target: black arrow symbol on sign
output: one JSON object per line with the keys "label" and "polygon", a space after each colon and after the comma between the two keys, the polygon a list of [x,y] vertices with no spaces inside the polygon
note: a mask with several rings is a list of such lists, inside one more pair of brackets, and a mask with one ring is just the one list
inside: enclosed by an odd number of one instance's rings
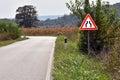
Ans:
{"label": "black arrow symbol on sign", "polygon": [[92,25],[90,21],[87,21],[85,25],[86,28],[89,22],[90,26],[91,28],[92,26]]}

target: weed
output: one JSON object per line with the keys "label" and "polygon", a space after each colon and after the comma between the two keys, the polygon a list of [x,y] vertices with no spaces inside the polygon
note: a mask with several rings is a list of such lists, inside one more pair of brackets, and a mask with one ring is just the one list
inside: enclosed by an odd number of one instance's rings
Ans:
{"label": "weed", "polygon": [[[103,72],[103,69],[102,64],[97,61],[92,59],[87,59],[89,58],[85,55],[81,54],[78,50],[76,43],[77,42],[75,42],[71,40],[68,41],[68,45],[67,49],[64,49],[64,40],[63,42],[64,36],[59,36],[56,43],[55,54],[54,64],[53,75],[53,80],[110,80],[107,75]],[[68,38],[69,40],[69,37]]]}

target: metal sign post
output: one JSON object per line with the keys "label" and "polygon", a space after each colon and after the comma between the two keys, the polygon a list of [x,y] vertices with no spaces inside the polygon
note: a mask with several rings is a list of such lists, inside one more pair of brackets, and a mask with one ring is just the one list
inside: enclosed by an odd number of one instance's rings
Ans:
{"label": "metal sign post", "polygon": [[88,55],[89,57],[91,52],[90,47],[90,31],[93,30],[91,31],[96,30],[98,30],[98,28],[95,23],[91,16],[89,15],[91,14],[87,14],[79,29],[82,30],[88,31],[88,46],[87,44],[88,50]]}
{"label": "metal sign post", "polygon": [[90,54],[90,31],[88,29],[88,57]]}

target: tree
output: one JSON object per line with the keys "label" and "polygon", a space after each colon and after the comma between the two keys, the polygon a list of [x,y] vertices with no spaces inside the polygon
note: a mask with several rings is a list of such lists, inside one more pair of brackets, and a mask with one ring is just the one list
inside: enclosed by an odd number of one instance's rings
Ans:
{"label": "tree", "polygon": [[[92,52],[96,54],[100,53],[101,50],[106,47],[107,49],[109,46],[109,45],[113,44],[114,41],[111,41],[114,36],[115,32],[118,28],[118,27],[114,25],[114,24],[116,20],[115,15],[116,17],[115,13],[116,14],[115,10],[111,9],[110,10],[109,4],[108,2],[103,4],[102,6],[101,0],[97,0],[96,5],[95,5],[93,1],[91,5],[90,6],[89,0],[75,0],[75,2],[70,1],[69,3],[66,3],[67,7],[72,11],[70,12],[74,12],[72,13],[78,17],[78,18],[83,20],[85,17],[85,15],[89,13],[90,14],[97,25],[99,29],[98,31],[90,31],[90,40],[91,54]],[[84,51],[82,52],[87,52],[87,31],[79,31],[79,39],[78,44],[79,50]]]}
{"label": "tree", "polygon": [[19,7],[16,11],[17,13],[15,19],[17,23],[21,26],[27,27],[31,27],[34,26],[35,22],[36,23],[37,20],[38,22],[37,17],[37,11],[36,11],[34,6],[30,5],[26,5],[22,7]]}

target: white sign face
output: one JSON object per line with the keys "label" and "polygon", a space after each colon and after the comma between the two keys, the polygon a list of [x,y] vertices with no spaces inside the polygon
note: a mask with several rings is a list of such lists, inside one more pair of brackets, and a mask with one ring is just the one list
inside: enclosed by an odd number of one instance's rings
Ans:
{"label": "white sign face", "polygon": [[89,17],[88,17],[85,24],[84,24],[82,28],[95,28],[95,27]]}
{"label": "white sign face", "polygon": [[82,24],[80,28],[80,30],[98,30],[98,29],[95,23],[90,15],[91,14],[87,14],[87,15]]}

